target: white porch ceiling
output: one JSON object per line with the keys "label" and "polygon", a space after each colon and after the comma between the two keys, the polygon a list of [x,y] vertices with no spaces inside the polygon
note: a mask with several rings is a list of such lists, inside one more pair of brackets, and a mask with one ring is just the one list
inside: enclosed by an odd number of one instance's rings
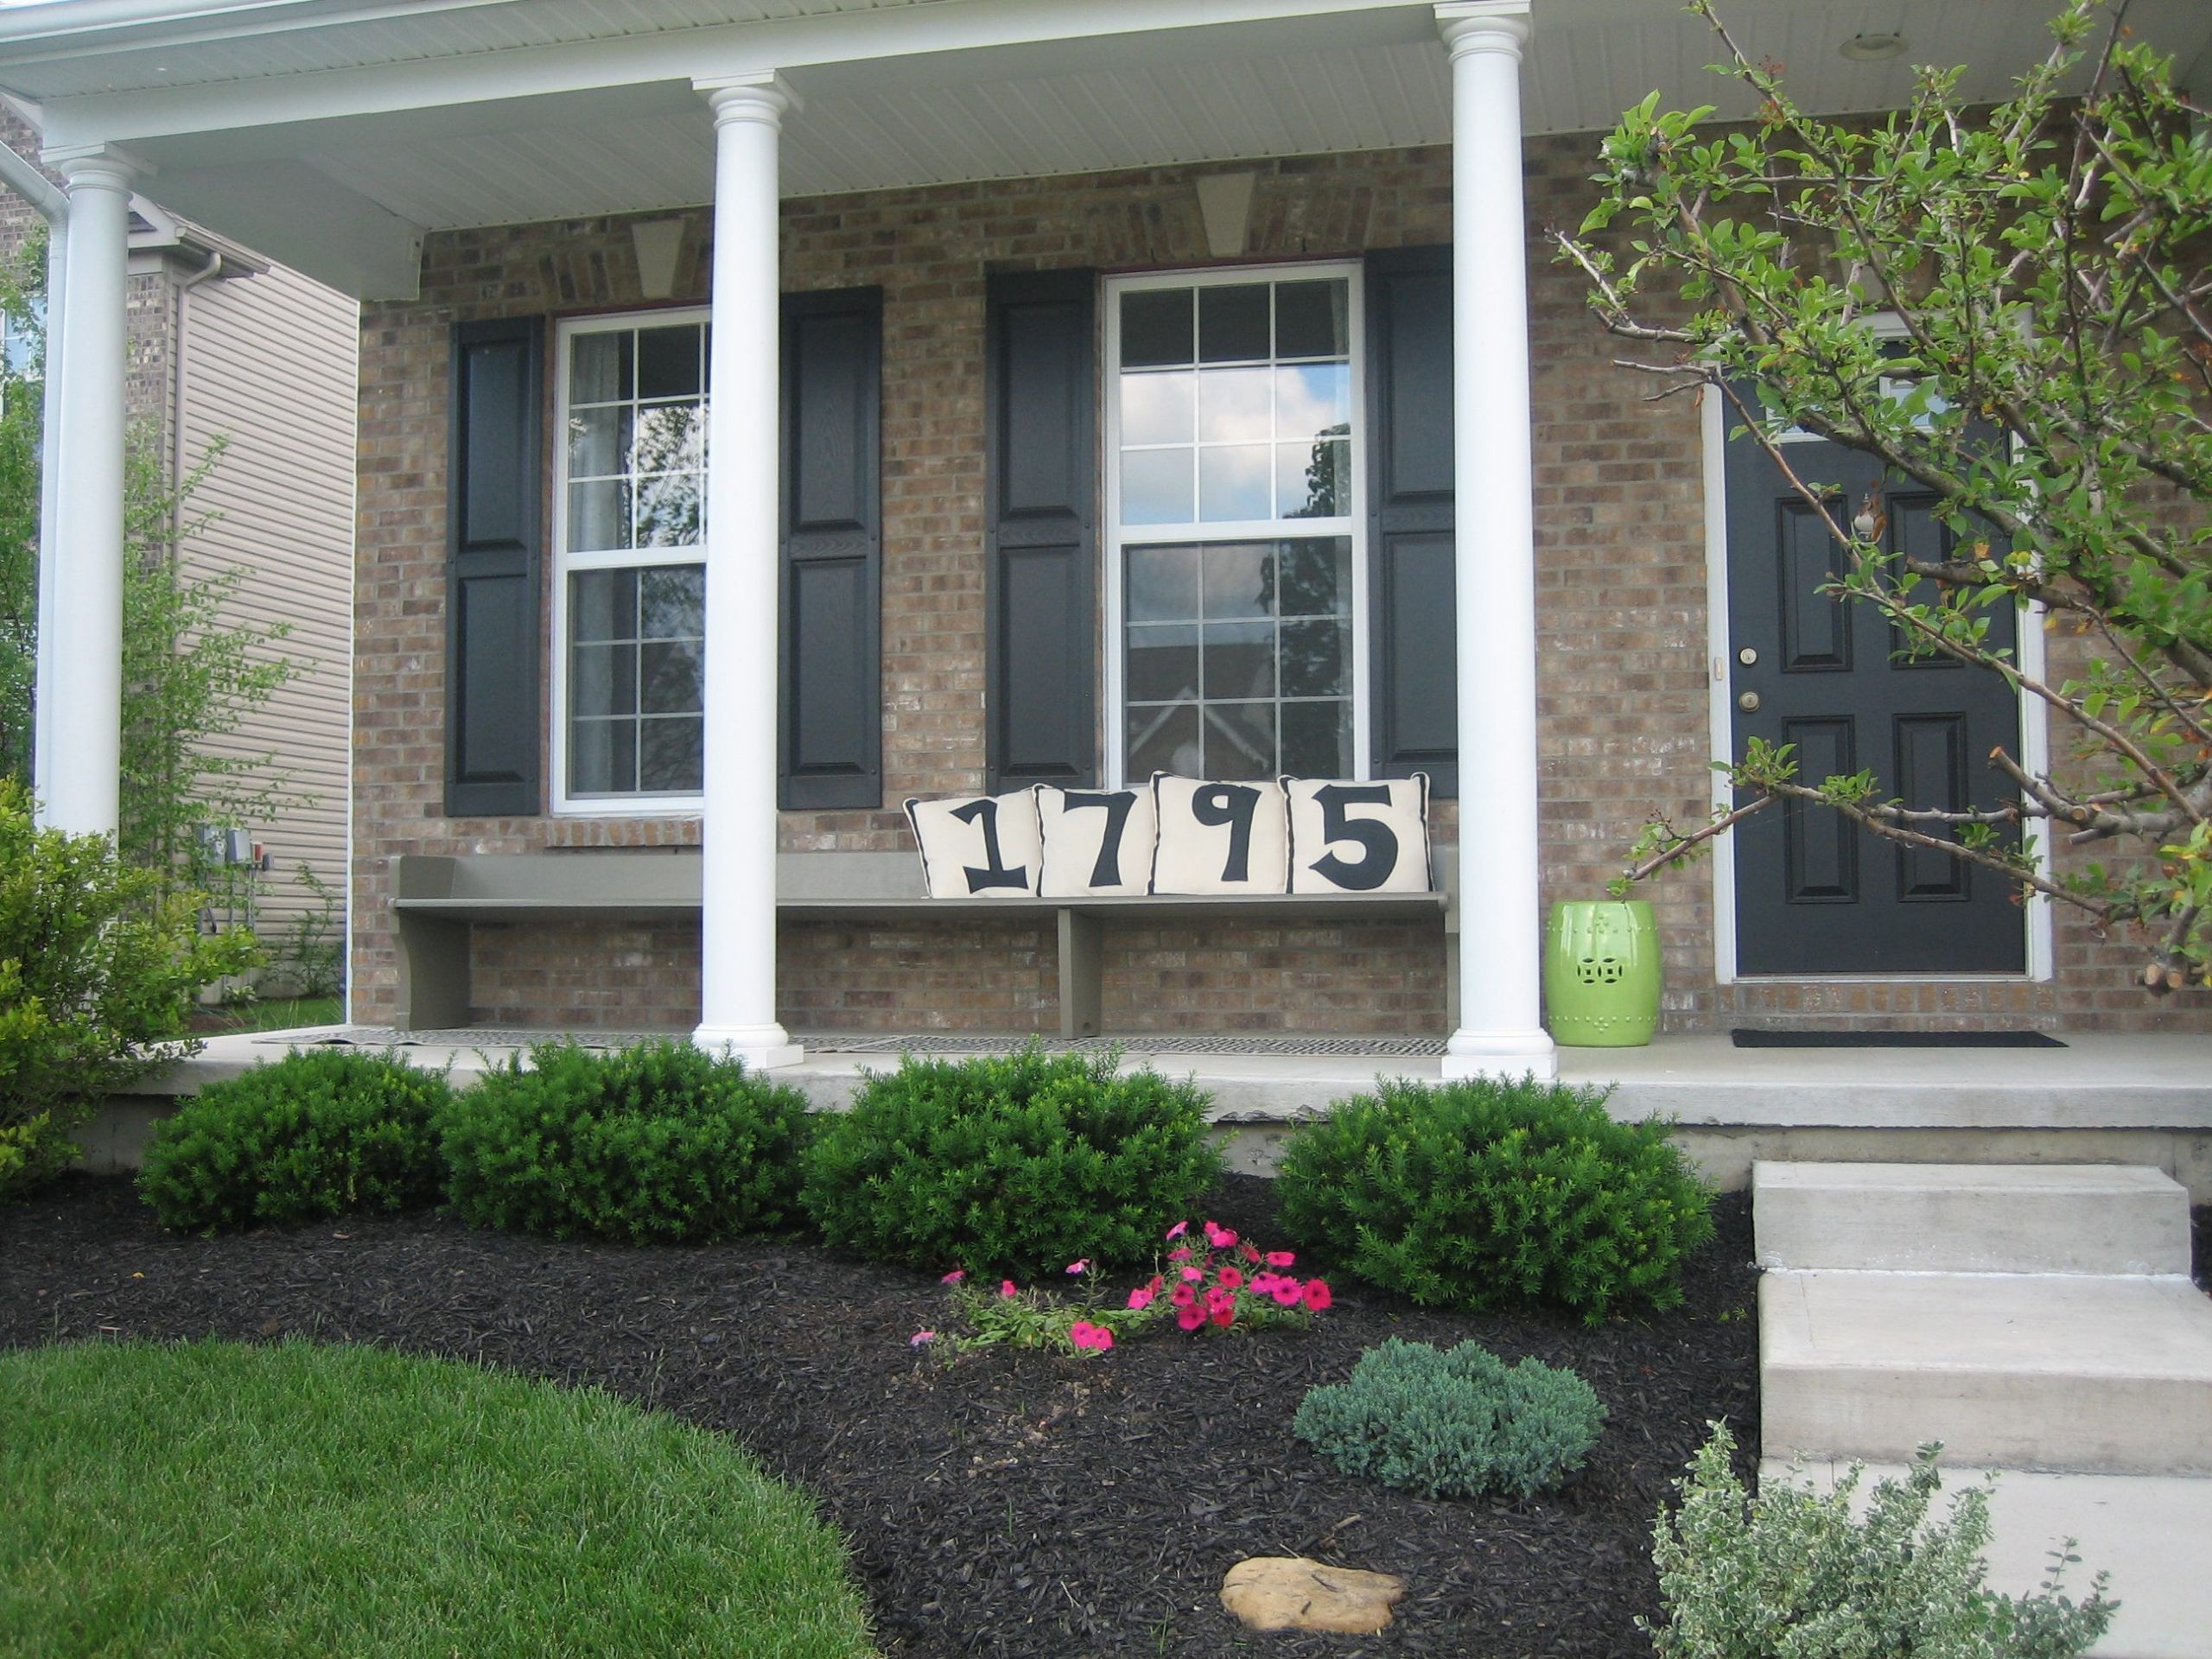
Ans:
{"label": "white porch ceiling", "polygon": [[[181,213],[358,293],[393,292],[425,231],[696,205],[712,192],[712,127],[690,77],[763,62],[781,64],[805,104],[786,124],[783,187],[788,195],[1440,143],[1450,137],[1448,71],[1429,6],[1397,0],[433,0],[372,6],[338,0],[62,1],[0,14],[0,86],[44,106],[50,136],[115,137],[161,168],[147,193]],[[1781,61],[1802,100],[1832,111],[1892,108],[1910,93],[1913,62],[1969,63],[1968,93],[1993,100],[2044,46],[2051,0],[1723,0],[1747,50]],[[1710,32],[1672,0],[1533,0],[1534,39],[1523,74],[1525,130],[1545,134],[1601,130],[1646,92],[1748,114],[1747,102],[1704,67],[1719,54]],[[2204,0],[2134,0],[2129,22],[2202,84],[2212,81],[2212,4]],[[1854,63],[1838,49],[1854,33],[1903,29],[1910,50],[1892,62]]]}

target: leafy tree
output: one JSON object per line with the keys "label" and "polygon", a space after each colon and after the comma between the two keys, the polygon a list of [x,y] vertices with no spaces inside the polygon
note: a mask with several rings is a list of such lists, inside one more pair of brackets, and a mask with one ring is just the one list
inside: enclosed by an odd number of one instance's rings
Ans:
{"label": "leafy tree", "polygon": [[[1955,70],[1919,70],[1910,106],[1879,122],[1822,120],[1792,102],[1777,66],[1751,60],[1707,0],[1691,3],[1717,32],[1726,73],[1758,98],[1754,122],[1708,133],[1711,108],[1662,112],[1656,94],[1627,113],[1601,147],[1599,204],[1556,251],[1583,273],[1605,327],[1649,349],[1630,366],[1661,376],[1661,391],[1724,397],[1848,555],[1840,594],[1885,613],[1910,649],[1988,668],[2051,710],[2056,766],[2035,771],[2002,747],[1989,756],[2008,798],[1968,811],[1883,797],[1874,774],[1802,778],[1789,747],[1752,743],[1726,767],[1738,804],[1691,830],[1649,824],[1620,889],[1707,845],[1721,830],[1780,799],[1835,811],[1874,836],[1967,860],[2144,940],[2144,984],[2158,993],[2204,981],[2212,952],[2212,157],[2203,111],[2174,86],[2171,63],[2128,35],[2124,1],[2073,0],[2052,24],[2053,47],[1994,110],[1968,108]],[[1909,558],[1885,543],[1881,499],[1842,504],[1794,473],[1781,435],[1794,427],[1879,459],[1891,474],[1934,495],[1956,545],[1940,558]],[[1998,610],[2032,601],[2047,608],[2067,678],[2032,676],[1990,633]],[[2070,849],[2114,848],[2117,860],[2051,865],[2021,831],[2037,823]],[[1866,323],[1878,311],[1895,315],[1903,340],[1880,340]]]}
{"label": "leafy tree", "polygon": [[201,986],[251,965],[259,954],[251,935],[238,928],[212,935],[200,932],[195,896],[168,887],[158,873],[126,865],[108,838],[34,827],[28,790],[18,779],[0,779],[0,1198],[55,1171],[75,1154],[68,1131],[87,1116],[98,1098],[198,1047],[185,1033],[192,1000]]}

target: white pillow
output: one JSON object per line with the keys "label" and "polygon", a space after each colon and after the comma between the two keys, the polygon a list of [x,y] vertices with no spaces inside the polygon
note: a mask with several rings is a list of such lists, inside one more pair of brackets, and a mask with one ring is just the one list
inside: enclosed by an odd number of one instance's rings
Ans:
{"label": "white pillow", "polygon": [[1042,864],[1041,839],[1033,794],[1027,789],[1001,796],[906,800],[904,804],[920,851],[926,891],[931,898],[1026,898],[1036,895]]}
{"label": "white pillow", "polygon": [[1042,838],[1043,897],[1140,896],[1149,892],[1156,836],[1156,818],[1150,789],[1129,788],[1116,791],[1071,791],[1039,785],[1033,791]]}
{"label": "white pillow", "polygon": [[1288,802],[1292,851],[1290,891],[1300,893],[1430,892],[1430,851],[1427,823],[1427,775],[1417,772],[1409,779],[1363,784],[1326,779],[1281,779]]}
{"label": "white pillow", "polygon": [[1152,883],[1155,893],[1198,894],[1280,893],[1287,890],[1289,842],[1284,791],[1277,780],[1207,782],[1155,772],[1151,784],[1159,834]]}

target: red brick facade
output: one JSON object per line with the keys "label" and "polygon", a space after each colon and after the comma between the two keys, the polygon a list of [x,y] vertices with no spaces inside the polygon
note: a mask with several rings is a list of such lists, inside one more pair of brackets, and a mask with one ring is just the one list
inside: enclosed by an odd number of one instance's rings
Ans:
{"label": "red brick facade", "polygon": [[[880,285],[885,291],[883,620],[885,810],[785,813],[786,848],[885,849],[906,846],[901,797],[975,791],[983,779],[983,295],[987,271],[1075,266],[1129,269],[1207,263],[1192,171],[1154,170],[962,185],[787,202],[781,257],[788,289]],[[1710,791],[1701,433],[1687,399],[1649,404],[1587,315],[1576,279],[1550,264],[1536,232],[1582,217],[1592,138],[1532,140],[1529,153],[1545,899],[1599,896],[1647,814],[1697,818]],[[388,1018],[396,986],[387,863],[395,854],[688,845],[697,826],[685,820],[555,817],[458,821],[442,817],[446,383],[450,325],[461,321],[612,310],[639,303],[627,222],[595,219],[432,236],[425,250],[421,300],[364,309],[357,625],[354,1015]],[[1105,1016],[1113,1031],[1446,1033],[1446,944],[1433,923],[1109,927]],[[781,1016],[794,1030],[1053,1029],[1058,994],[1050,931],[1015,921],[891,926],[786,923],[780,938]],[[2055,983],[1714,985],[1710,869],[1700,866],[1659,883],[1669,1029],[1707,1029],[1745,1015],[1863,1022],[2203,1024],[2197,1007],[2153,1008],[2127,982],[2136,956],[2061,919]],[[478,1017],[496,1023],[689,1027],[697,1018],[696,928],[477,927],[473,963]],[[1260,162],[1248,245],[1256,258],[1316,258],[1449,240],[1448,153],[1430,149]],[[704,297],[704,213],[688,235],[674,302]],[[1440,840],[1455,837],[1456,810],[1438,810]]]}

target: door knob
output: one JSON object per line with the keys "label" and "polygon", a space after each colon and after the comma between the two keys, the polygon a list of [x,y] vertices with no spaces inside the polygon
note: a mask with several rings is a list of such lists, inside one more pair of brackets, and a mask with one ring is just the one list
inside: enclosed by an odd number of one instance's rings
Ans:
{"label": "door knob", "polygon": [[1738,707],[1745,712],[1756,712],[1761,706],[1760,696],[1755,691],[1747,690],[1739,694],[1737,699]]}

